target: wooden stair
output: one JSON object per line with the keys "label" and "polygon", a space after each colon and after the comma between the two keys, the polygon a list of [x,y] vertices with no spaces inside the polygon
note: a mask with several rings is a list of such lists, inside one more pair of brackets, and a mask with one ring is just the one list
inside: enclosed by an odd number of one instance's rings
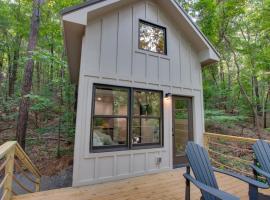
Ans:
{"label": "wooden stair", "polygon": [[[2,190],[2,194],[0,194],[0,200],[11,200],[13,196],[17,195],[13,188],[13,184],[15,184],[24,191],[28,193],[40,192],[40,187],[41,175],[39,171],[35,166],[27,155],[24,151],[16,141],[7,142],[0,146],[0,168],[1,176],[3,173],[3,177],[0,183],[0,189]],[[15,176],[19,174],[33,184],[35,190],[31,190],[25,185],[21,183],[19,179]]]}

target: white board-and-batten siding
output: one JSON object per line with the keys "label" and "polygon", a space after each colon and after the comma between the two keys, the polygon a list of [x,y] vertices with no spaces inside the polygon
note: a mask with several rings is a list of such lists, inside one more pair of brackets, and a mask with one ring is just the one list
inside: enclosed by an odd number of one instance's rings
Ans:
{"label": "white board-and-batten siding", "polygon": [[[94,19],[89,19],[83,39],[81,61],[76,130],[74,160],[73,185],[76,186],[99,183],[104,181],[113,180],[171,169],[172,165],[172,110],[171,99],[164,99],[164,147],[155,149],[149,149],[122,151],[101,153],[90,153],[90,132],[91,122],[92,90],[94,83],[140,88],[160,90],[165,94],[169,93],[182,96],[189,96],[193,98],[193,115],[194,137],[196,142],[202,143],[202,134],[204,129],[201,68],[197,54],[181,32],[181,28],[176,27],[158,5],[151,1],[145,1],[141,0],[134,3],[134,4],[123,7]],[[139,19],[145,20],[166,27],[167,31],[167,55],[162,55],[138,49],[138,27]],[[156,164],[156,157],[162,157],[162,161],[160,165]]]}

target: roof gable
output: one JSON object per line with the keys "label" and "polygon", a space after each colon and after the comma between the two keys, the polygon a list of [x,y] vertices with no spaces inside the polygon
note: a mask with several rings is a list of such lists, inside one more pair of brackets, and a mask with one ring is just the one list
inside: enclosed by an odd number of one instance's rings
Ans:
{"label": "roof gable", "polygon": [[[80,65],[80,53],[77,52],[81,52],[82,37],[84,33],[84,28],[87,24],[87,21],[92,18],[96,17],[115,9],[121,6],[135,2],[137,0],[90,0],[86,2],[79,5],[64,9],[62,12],[62,17],[64,29],[65,43],[68,58],[68,62],[71,73],[71,78],[73,82],[78,82],[78,73]],[[176,0],[166,0],[168,1],[153,0],[162,7],[171,18],[183,31],[187,38],[198,53],[202,67],[203,66],[214,63],[219,61],[219,54],[214,47],[200,30],[197,26],[179,4]],[[76,45],[76,49],[74,48]]]}

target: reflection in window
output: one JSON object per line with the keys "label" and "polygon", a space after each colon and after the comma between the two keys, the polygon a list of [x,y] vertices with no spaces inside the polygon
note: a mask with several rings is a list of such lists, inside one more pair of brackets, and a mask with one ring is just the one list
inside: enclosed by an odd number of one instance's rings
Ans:
{"label": "reflection in window", "polygon": [[134,95],[133,114],[136,116],[160,116],[160,108],[161,104],[160,100],[161,98],[161,94],[158,92],[146,91],[134,90]]}
{"label": "reflection in window", "polygon": [[128,93],[126,89],[112,88],[96,88],[95,101],[95,115],[115,115],[119,116],[123,115],[126,116],[127,114],[127,109]]}
{"label": "reflection in window", "polygon": [[189,139],[189,109],[188,111],[189,105],[189,101],[185,99],[177,99],[175,102],[175,111],[174,109],[175,115],[175,146],[176,152],[175,152],[177,156],[181,156],[185,155],[185,148],[187,143]]}
{"label": "reflection in window", "polygon": [[160,26],[151,24],[141,20],[139,22],[139,48],[144,50],[151,51],[157,53],[163,54],[167,54],[166,49],[166,29]]}
{"label": "reflection in window", "polygon": [[134,145],[145,144],[159,144],[161,140],[161,114],[162,96],[160,92],[149,91],[139,90],[134,90],[133,95],[133,107],[132,130],[132,141]]}
{"label": "reflection in window", "polygon": [[133,144],[155,144],[159,143],[160,139],[160,123],[159,119],[154,119],[134,118],[133,121]]}
{"label": "reflection in window", "polygon": [[92,140],[93,148],[120,146],[127,146],[127,135],[128,129],[127,125],[128,119],[128,102],[129,90],[120,88],[96,86],[94,87],[95,91],[94,114],[93,118],[92,133]]}
{"label": "reflection in window", "polygon": [[104,146],[123,145],[127,145],[127,119],[125,118],[96,118],[94,119],[93,138],[93,146],[95,147]]}

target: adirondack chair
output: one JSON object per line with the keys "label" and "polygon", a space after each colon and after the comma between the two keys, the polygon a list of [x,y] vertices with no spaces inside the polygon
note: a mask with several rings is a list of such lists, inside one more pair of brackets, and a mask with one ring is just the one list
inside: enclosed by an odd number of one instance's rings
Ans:
{"label": "adirondack chair", "polygon": [[[207,151],[199,145],[192,142],[188,142],[186,149],[186,153],[189,163],[187,167],[187,171],[184,175],[186,182],[186,200],[190,200],[190,182],[192,183],[200,189],[202,194],[202,200],[235,200],[240,199],[226,192],[220,191],[215,177],[214,172],[222,173],[231,176],[240,180],[248,184],[249,184],[249,200],[258,200],[258,188],[265,188],[263,189],[269,188],[268,184],[265,184],[250,178],[241,175],[218,169],[212,167]],[[190,167],[192,170],[194,175],[194,179],[190,174]]]}
{"label": "adirondack chair", "polygon": [[[259,174],[265,177],[269,185],[270,185],[270,143],[269,145],[266,141],[260,140],[258,140],[252,147],[256,158],[254,164],[251,165],[254,171],[255,177]],[[260,167],[259,169],[258,165],[259,163]]]}

